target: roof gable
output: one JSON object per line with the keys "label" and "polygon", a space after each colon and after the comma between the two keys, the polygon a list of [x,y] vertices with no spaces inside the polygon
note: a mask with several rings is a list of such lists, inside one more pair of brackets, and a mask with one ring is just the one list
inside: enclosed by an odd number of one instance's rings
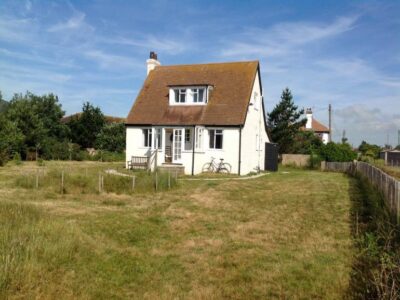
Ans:
{"label": "roof gable", "polygon": [[[139,94],[127,117],[126,124],[131,125],[215,125],[228,126],[244,124],[255,78],[258,71],[259,61],[243,62],[188,65],[160,66],[149,73]],[[169,106],[169,87],[174,86],[188,86],[190,85],[208,85],[213,87],[209,94],[207,105],[201,106]]]}

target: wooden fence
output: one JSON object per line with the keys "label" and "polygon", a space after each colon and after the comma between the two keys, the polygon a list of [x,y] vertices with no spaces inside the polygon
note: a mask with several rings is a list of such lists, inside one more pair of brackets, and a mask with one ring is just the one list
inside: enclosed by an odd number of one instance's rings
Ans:
{"label": "wooden fence", "polygon": [[388,209],[389,207],[390,212],[397,216],[398,223],[400,220],[400,181],[393,177],[387,174],[380,169],[370,164],[363,162],[356,161],[354,162],[324,162],[322,165],[322,169],[328,171],[345,172],[354,176],[357,173],[366,178],[367,178],[370,183],[382,193],[385,199]]}

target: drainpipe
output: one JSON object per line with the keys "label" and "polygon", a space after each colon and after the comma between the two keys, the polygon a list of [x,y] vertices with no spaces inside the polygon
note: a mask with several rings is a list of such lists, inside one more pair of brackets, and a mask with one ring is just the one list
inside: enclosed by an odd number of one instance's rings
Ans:
{"label": "drainpipe", "polygon": [[195,150],[195,140],[196,136],[195,131],[195,125],[193,125],[193,137],[192,141],[193,139],[192,145],[193,143],[192,148],[192,174],[190,175],[194,176],[194,166]]}
{"label": "drainpipe", "polygon": [[238,174],[240,177],[241,169],[241,140],[242,132],[242,128],[240,125],[239,130],[239,151],[238,166]]}

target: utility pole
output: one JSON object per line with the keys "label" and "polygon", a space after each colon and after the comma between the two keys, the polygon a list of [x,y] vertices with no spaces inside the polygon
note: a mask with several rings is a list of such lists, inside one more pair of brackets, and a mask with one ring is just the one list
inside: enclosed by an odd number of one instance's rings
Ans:
{"label": "utility pole", "polygon": [[328,141],[331,142],[332,140],[332,108],[330,103],[328,108],[329,118],[329,136]]}
{"label": "utility pole", "polygon": [[398,131],[398,142],[397,144],[399,147],[400,143],[400,128]]}

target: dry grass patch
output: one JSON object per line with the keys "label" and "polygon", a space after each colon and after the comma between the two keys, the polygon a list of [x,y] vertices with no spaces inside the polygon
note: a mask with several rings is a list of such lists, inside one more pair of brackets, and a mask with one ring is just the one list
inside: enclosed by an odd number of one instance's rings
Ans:
{"label": "dry grass patch", "polygon": [[[15,189],[8,186],[14,181],[13,167],[0,168],[0,179],[6,180],[0,184],[0,262],[8,267],[0,269],[0,297],[17,298],[74,298],[199,299],[300,298],[335,299],[343,297],[348,287],[353,253],[349,217],[350,202],[348,192],[352,181],[342,175],[299,170],[284,174],[278,173],[247,181],[184,181],[178,188],[163,192],[126,195],[111,193],[81,193],[77,188],[64,196],[50,190]],[[86,163],[63,166],[85,170]],[[95,170],[97,166],[91,162],[87,164]]]}

